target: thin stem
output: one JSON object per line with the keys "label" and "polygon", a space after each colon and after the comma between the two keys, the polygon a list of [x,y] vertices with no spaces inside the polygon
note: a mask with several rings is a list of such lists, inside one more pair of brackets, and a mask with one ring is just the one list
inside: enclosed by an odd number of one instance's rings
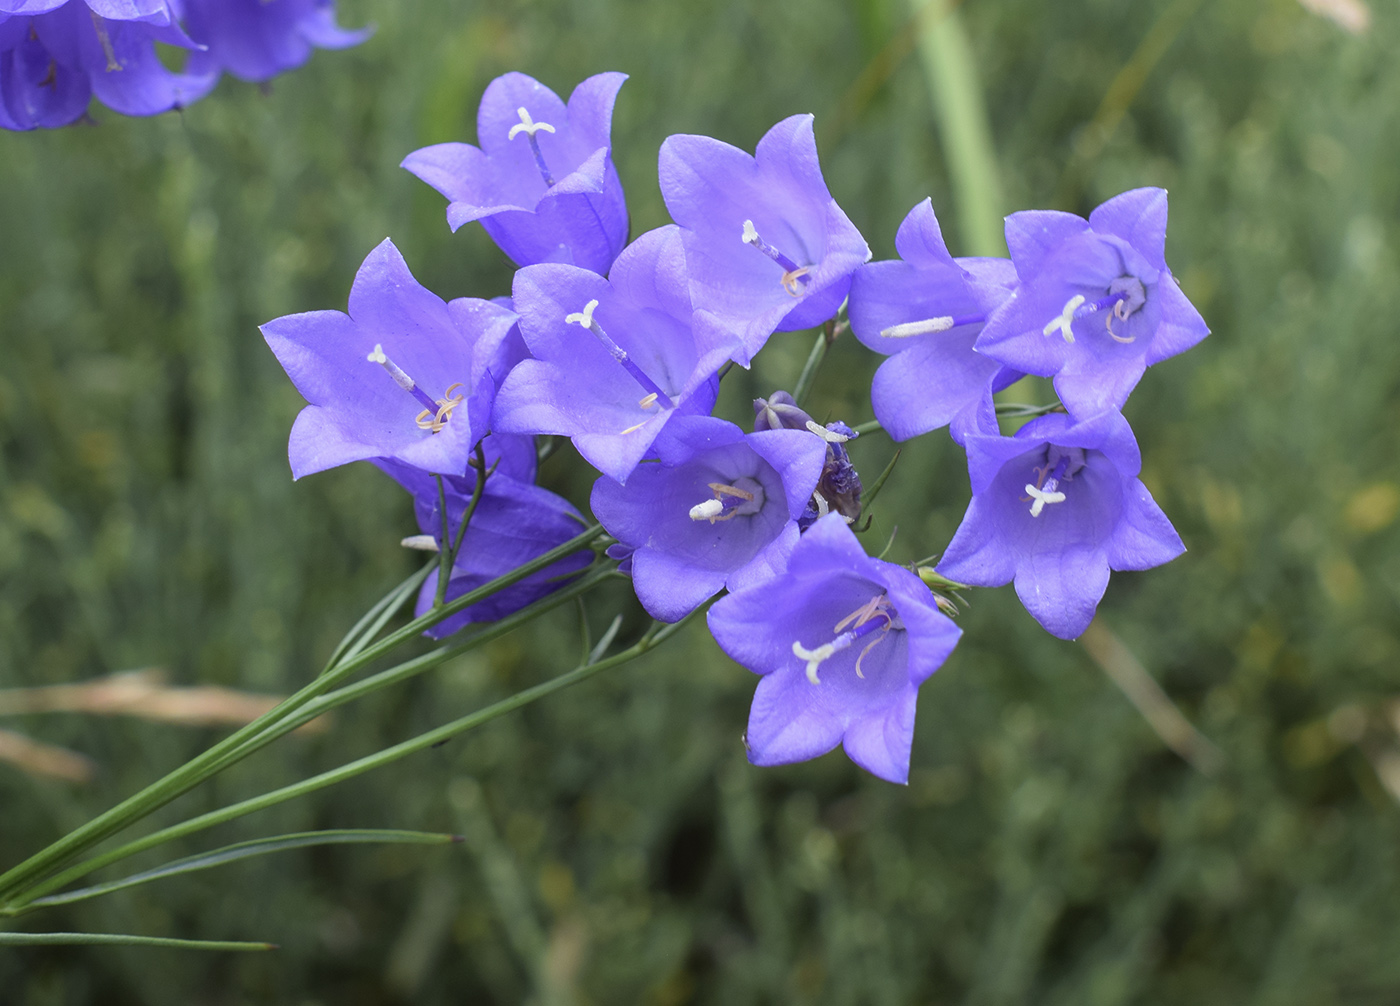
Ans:
{"label": "thin stem", "polygon": [[441,534],[438,552],[438,576],[434,607],[442,607],[445,602],[447,585],[452,565],[451,549],[448,544],[450,536],[450,523],[443,479],[439,473],[432,476],[436,480],[441,520]]}
{"label": "thin stem", "polygon": [[223,759],[251,738],[297,710],[359,670],[431,626],[571,554],[591,546],[603,533],[602,525],[594,524],[578,535],[516,569],[423,615],[327,671],[282,703],[149,786],[71,832],[0,876],[0,899],[28,885],[35,878],[56,869],[99,842],[193,788],[224,765]]}
{"label": "thin stem", "polygon": [[434,607],[439,608],[445,604],[449,581],[468,526],[482,498],[486,481],[491,472],[486,468],[483,448],[479,441],[474,449],[477,473],[475,489],[459,524],[455,538],[449,547],[450,523],[441,476],[435,476],[438,481],[440,507],[442,511],[442,533],[439,570]]}
{"label": "thin stem", "polygon": [[1042,416],[1057,412],[1065,411],[1062,404],[1058,402],[1042,405],[1002,402],[996,403],[995,408],[997,416],[1006,416],[1012,418],[1030,418]]}
{"label": "thin stem", "polygon": [[696,612],[679,622],[667,625],[656,623],[632,646],[608,658],[581,664],[569,672],[520,692],[485,708],[403,742],[305,780],[171,826],[82,862],[25,892],[27,897],[13,901],[11,907],[18,908],[87,874],[135,854],[168,842],[320,790],[440,744],[499,717],[591,677],[603,670],[626,663],[660,644],[687,624]]}
{"label": "thin stem", "polygon": [[834,318],[824,323],[811,350],[792,392],[794,402],[800,407],[810,391],[822,362],[831,344],[850,327],[844,319]]}
{"label": "thin stem", "polygon": [[858,436],[876,432],[883,432],[883,428],[878,420],[872,420],[858,425],[852,428],[853,432]]}

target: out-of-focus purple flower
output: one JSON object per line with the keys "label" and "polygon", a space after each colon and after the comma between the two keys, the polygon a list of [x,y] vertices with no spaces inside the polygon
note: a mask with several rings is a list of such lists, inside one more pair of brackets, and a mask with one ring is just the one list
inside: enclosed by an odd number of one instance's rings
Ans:
{"label": "out-of-focus purple flower", "polygon": [[430,472],[452,475],[465,474],[474,444],[485,434],[496,383],[491,374],[516,318],[510,310],[489,301],[465,298],[446,303],[416,282],[396,247],[387,238],[368,256],[358,272],[349,297],[349,313],[318,311],[277,318],[261,327],[268,344],[308,404],[296,418],[288,451],[295,478],[355,460],[385,458]]}
{"label": "out-of-focus purple flower", "polygon": [[1012,214],[1006,221],[1006,238],[1020,283],[1012,298],[989,319],[975,345],[978,351],[1019,371],[1053,378],[1056,390],[1069,412],[1079,417],[1121,407],[1147,367],[1187,349],[1205,337],[1210,330],[1182,292],[1164,261],[1168,193],[1160,188],[1140,188],[1116,196],[1093,210],[1088,221],[1067,212],[1029,211]]}
{"label": "out-of-focus purple flower", "polygon": [[306,63],[314,48],[340,49],[360,44],[372,34],[372,28],[349,30],[337,26],[334,0],[177,0],[188,35],[206,48],[191,57],[191,71],[226,72],[246,81],[261,82]]}
{"label": "out-of-focus purple flower", "polygon": [[860,435],[843,422],[837,421],[821,426],[796,404],[792,396],[784,391],[776,391],[767,399],[754,399],[755,430],[787,429],[809,431],[824,443],[825,458],[821,475],[798,522],[799,531],[805,531],[821,517],[833,511],[842,515],[849,525],[860,517],[862,484],[844,444]]}
{"label": "out-of-focus purple flower", "polygon": [[996,426],[992,395],[1024,375],[972,349],[989,315],[1009,297],[1017,282],[1011,260],[991,258],[954,258],[948,253],[929,199],[910,211],[897,232],[896,247],[901,260],[868,263],[853,276],[848,311],[853,333],[866,346],[890,357],[878,370],[872,386],[872,402],[877,420],[897,442],[952,424],[950,434],[959,442],[968,433]]}
{"label": "out-of-focus purple flower", "polygon": [[113,110],[125,115],[151,115],[188,105],[207,94],[218,77],[194,68],[179,74],[164,67],[155,50],[157,42],[189,49],[197,48],[176,23],[171,7],[163,0],[0,0],[0,127],[15,130],[62,127],[82,117],[92,96]]}
{"label": "out-of-focus purple flower", "polygon": [[638,598],[651,616],[666,622],[678,621],[724,587],[734,591],[781,573],[798,538],[797,521],[814,491],[825,457],[824,445],[805,431],[773,430],[744,434],[737,426],[715,417],[679,416],[670,421],[655,445],[660,463],[639,465],[624,486],[605,476],[596,481],[590,501],[595,517],[622,545],[632,550],[632,573]]}
{"label": "out-of-focus purple flower", "polygon": [[796,115],[779,122],[759,141],[755,157],[719,140],[697,135],[672,135],[662,145],[659,161],[660,186],[671,217],[683,228],[692,298],[697,311],[711,314],[741,337],[743,345],[736,359],[745,366],[775,330],[789,331],[815,326],[834,316],[847,293],[853,271],[871,256],[866,242],[829,193],[819,167],[811,115]]}
{"label": "out-of-focus purple flower", "polygon": [[750,761],[761,766],[813,759],[841,743],[852,760],[875,775],[896,783],[907,783],[918,687],[948,658],[961,633],[939,610],[930,591],[909,570],[866,556],[849,527],[834,513],[816,523],[796,544],[785,574],[721,598],[708,612],[709,627],[720,647],[736,661],[762,676],[754,698],[746,737]]}
{"label": "out-of-focus purple flower", "polygon": [[1079,422],[1060,413],[1026,423],[1013,437],[970,435],[966,441],[973,500],[936,570],[944,576],[966,584],[991,587],[1014,581],[1016,592],[1028,611],[1050,633],[1066,640],[1078,637],[1088,626],[1108,583],[1110,570],[1141,570],[1164,564],[1185,551],[1179,536],[1138,477],[1141,465],[1139,449],[1126,419],[1112,410]]}
{"label": "out-of-focus purple flower", "polygon": [[[483,442],[488,468],[499,458],[501,462],[486,481],[481,500],[471,518],[454,562],[445,598],[450,601],[534,559],[578,534],[587,524],[581,514],[563,498],[547,490],[504,473],[525,460],[521,448],[529,439],[488,436]],[[582,571],[592,560],[592,553],[584,552],[566,557],[444,620],[425,632],[434,639],[450,635],[468,624],[498,620],[566,585],[568,574]],[[378,458],[374,462],[413,495],[419,529],[441,549],[443,528],[437,480],[421,469]],[[461,520],[475,491],[475,474],[443,478],[450,537],[455,540]],[[422,586],[414,615],[421,616],[432,608],[436,595],[438,572],[432,572]]]}
{"label": "out-of-focus purple flower", "polygon": [[678,227],[668,226],[646,233],[622,252],[607,279],[582,268],[558,264],[533,265],[516,273],[512,295],[522,334],[533,358],[522,361],[509,373],[497,396],[491,429],[511,433],[548,433],[569,436],[582,455],[600,472],[624,483],[673,414],[708,414],[717,396],[716,372],[735,347],[733,335],[700,319],[693,326]]}
{"label": "out-of-focus purple flower", "polygon": [[622,187],[611,158],[610,129],[614,100],[627,75],[615,72],[593,75],[576,86],[566,106],[550,89],[522,73],[509,73],[492,81],[485,91],[478,112],[478,146],[446,142],[414,151],[401,165],[448,198],[447,220],[454,231],[467,222],[479,221],[499,247],[520,266],[550,262],[567,263],[605,275],[627,241],[628,217]]}

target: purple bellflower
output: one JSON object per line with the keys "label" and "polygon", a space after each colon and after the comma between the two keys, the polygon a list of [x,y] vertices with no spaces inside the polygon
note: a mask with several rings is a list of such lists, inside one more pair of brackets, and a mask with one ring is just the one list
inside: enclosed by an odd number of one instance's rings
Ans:
{"label": "purple bellflower", "polygon": [[976,434],[965,439],[973,498],[965,517],[936,568],[941,575],[966,584],[991,587],[1014,581],[1016,592],[1028,611],[1049,633],[1064,639],[1075,639],[1089,626],[1113,570],[1142,570],[1164,564],[1185,551],[1175,530],[1137,476],[1141,466],[1140,452],[1127,421],[1114,410],[1078,422],[1062,413],[1031,420],[1012,437]]}
{"label": "purple bellflower", "polygon": [[862,484],[844,444],[860,435],[840,421],[821,426],[796,404],[791,395],[783,391],[777,391],[767,399],[754,399],[755,417],[755,430],[771,430],[776,429],[805,430],[817,436],[824,444],[825,459],[819,480],[798,520],[798,529],[804,532],[821,517],[833,511],[841,514],[850,525],[860,517]]}
{"label": "purple bellflower", "polygon": [[953,258],[948,252],[929,199],[910,211],[898,230],[895,244],[901,260],[869,263],[854,273],[848,308],[853,333],[866,347],[891,357],[876,371],[871,394],[875,416],[895,441],[903,441],[950,424],[952,437],[960,443],[966,434],[995,425],[992,395],[1024,375],[974,351],[973,344],[991,313],[1009,298],[1017,280],[1011,260],[992,258]]}
{"label": "purple bellflower", "polygon": [[463,298],[446,303],[416,282],[396,247],[387,238],[368,256],[358,272],[349,297],[349,313],[318,311],[286,316],[261,326],[268,344],[308,404],[298,416],[290,436],[289,457],[295,478],[355,460],[386,458],[433,473],[465,475],[473,447],[485,433],[496,384],[491,374],[516,318],[509,309],[488,301]]}
{"label": "purple bellflower", "polygon": [[184,24],[191,37],[206,48],[191,58],[191,70],[225,71],[245,81],[261,82],[306,63],[313,48],[341,49],[357,45],[372,35],[372,29],[346,30],[336,24],[334,0],[179,0]]}
{"label": "purple bellflower", "polygon": [[829,193],[819,167],[811,115],[796,115],[780,121],[760,140],[754,156],[719,140],[697,135],[671,135],[660,148],[659,171],[662,194],[672,218],[682,227],[693,302],[697,311],[711,315],[742,338],[742,349],[735,359],[745,367],[775,330],[787,331],[815,327],[835,315],[847,295],[851,274],[871,256],[866,242]]}
{"label": "purple bellflower", "polygon": [[719,599],[708,612],[708,625],[722,650],[762,678],[754,697],[746,737],[751,762],[758,765],[784,764],[814,758],[842,743],[849,757],[864,769],[891,782],[907,783],[918,687],[948,658],[961,632],[938,608],[930,591],[910,570],[868,557],[842,519],[834,513],[817,522],[796,544],[785,574]]}
{"label": "purple bellflower", "polygon": [[[488,436],[482,443],[488,466],[501,462],[486,480],[482,497],[465,532],[449,578],[446,600],[450,601],[534,559],[578,534],[587,524],[581,514],[563,498],[543,488],[504,473],[526,464],[522,447],[534,454],[529,439]],[[470,624],[498,620],[566,585],[569,574],[580,572],[592,562],[592,552],[582,552],[562,559],[426,630],[432,638],[443,638]],[[374,462],[413,495],[416,516],[426,548],[442,548],[443,522],[437,480],[421,469],[378,458]],[[461,520],[475,491],[475,474],[443,478],[450,537],[455,540]],[[438,571],[433,571],[423,583],[414,614],[420,616],[430,611],[436,598]]]}
{"label": "purple bellflower", "polygon": [[1186,350],[1204,338],[1210,330],[1182,292],[1164,261],[1168,193],[1161,188],[1142,188],[1123,193],[1098,206],[1087,220],[1066,212],[1028,211],[1011,214],[1006,221],[1006,238],[1020,283],[1012,297],[987,323],[976,343],[977,351],[1023,372],[1052,378],[1059,397],[1073,416],[1086,416],[1121,407],[1147,367]]}
{"label": "purple bellflower", "polygon": [[627,241],[628,217],[622,187],[611,158],[610,128],[615,97],[627,75],[613,72],[592,76],[575,87],[567,106],[549,89],[524,74],[510,73],[496,79],[485,90],[478,112],[478,146],[446,142],[414,151],[401,165],[448,198],[447,218],[453,232],[467,222],[479,221],[501,250],[520,266],[549,262],[567,263],[605,275]]}
{"label": "purple bellflower", "polygon": [[508,433],[548,433],[569,436],[586,460],[604,474],[624,483],[673,414],[707,414],[717,398],[716,373],[737,345],[732,335],[700,320],[694,328],[678,227],[668,226],[644,234],[622,252],[607,279],[585,269],[561,264],[539,264],[516,272],[512,301],[520,316],[520,330],[533,358],[521,362],[508,374],[496,398],[492,429]]}
{"label": "purple bellflower", "polygon": [[747,434],[727,421],[705,416],[675,416],[655,443],[660,463],[639,465],[624,486],[605,476],[596,481],[590,502],[595,516],[622,545],[631,549],[631,569],[637,596],[650,615],[664,622],[677,622],[724,587],[735,590],[764,581],[782,571],[799,535],[797,522],[815,489],[825,458],[824,443],[804,431],[770,430]]}
{"label": "purple bellflower", "polygon": [[158,42],[188,49],[199,48],[182,31],[167,0],[0,0],[0,127],[15,130],[62,127],[83,117],[92,96],[113,110],[125,115],[152,115],[189,105],[209,92],[218,76],[192,68],[188,73],[176,73],[163,66],[154,46]]}

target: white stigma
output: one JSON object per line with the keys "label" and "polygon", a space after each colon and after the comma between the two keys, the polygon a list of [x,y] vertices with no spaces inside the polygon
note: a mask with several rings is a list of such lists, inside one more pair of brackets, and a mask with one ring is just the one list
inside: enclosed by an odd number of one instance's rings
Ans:
{"label": "white stigma", "polygon": [[717,498],[706,500],[689,509],[689,518],[694,521],[708,520],[712,522],[722,514],[724,509],[722,501]]}
{"label": "white stigma", "polygon": [[593,323],[593,313],[598,305],[598,300],[593,299],[586,304],[582,312],[571,313],[566,316],[565,321],[567,323],[577,324],[585,328],[591,328]]}
{"label": "white stigma", "polygon": [[387,358],[382,349],[382,344],[376,344],[373,350],[367,356],[367,361],[383,365],[387,362]]}
{"label": "white stigma", "polygon": [[1066,498],[1064,493],[1055,490],[1058,483],[1052,479],[1046,485],[1045,489],[1038,488],[1031,484],[1025,486],[1025,492],[1031,496],[1033,501],[1030,510],[1031,517],[1038,517],[1046,505],[1063,502]]}
{"label": "white stigma", "polygon": [[520,123],[511,127],[508,134],[508,140],[513,140],[521,131],[532,137],[539,131],[543,131],[553,134],[557,131],[552,125],[544,122],[533,122],[526,108],[520,106],[517,110],[520,119]]}
{"label": "white stigma", "polygon": [[947,331],[953,327],[953,316],[943,316],[899,324],[881,330],[880,335],[886,338],[904,338]]}
{"label": "white stigma", "polygon": [[1072,325],[1074,313],[1087,299],[1082,295],[1074,295],[1065,305],[1060,315],[1045,325],[1042,334],[1048,336],[1059,330],[1067,343],[1074,343],[1075,341],[1072,331]]}
{"label": "white stigma", "polygon": [[839,649],[831,642],[818,647],[814,650],[808,650],[799,641],[794,641],[792,645],[793,654],[806,662],[806,676],[812,684],[820,684],[817,670],[821,663],[835,654]]}
{"label": "white stigma", "polygon": [[758,233],[751,220],[746,219],[743,223],[742,241],[747,244],[756,244],[760,239]]}
{"label": "white stigma", "polygon": [[808,420],[805,425],[808,430],[823,439],[825,442],[838,444],[847,442],[851,439],[850,437],[828,429],[821,426],[812,420]]}
{"label": "white stigma", "polygon": [[[367,355],[367,361],[381,365],[404,391],[415,392],[416,385],[411,377],[386,356],[382,349],[382,344],[376,344],[372,352]],[[420,401],[430,401],[430,399],[420,399]]]}

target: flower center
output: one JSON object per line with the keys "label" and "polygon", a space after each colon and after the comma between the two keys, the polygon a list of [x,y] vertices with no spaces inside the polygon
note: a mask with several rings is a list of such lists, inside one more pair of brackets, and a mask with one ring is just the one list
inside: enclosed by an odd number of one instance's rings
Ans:
{"label": "flower center", "polygon": [[89,11],[100,44],[107,61],[105,69],[108,72],[121,71],[123,67],[116,57],[111,41],[103,20],[95,11]]}
{"label": "flower center", "polygon": [[820,664],[853,645],[857,640],[878,632],[877,636],[865,646],[855,663],[857,677],[864,679],[861,663],[866,655],[887,636],[890,630],[904,628],[887,595],[882,593],[873,597],[863,605],[837,623],[832,630],[836,634],[834,639],[813,649],[807,649],[799,640],[792,643],[792,653],[806,662],[806,676],[813,685],[821,683],[817,673]]}
{"label": "flower center", "polygon": [[942,332],[961,326],[984,323],[987,317],[984,313],[964,316],[942,316],[898,324],[881,330],[880,335],[886,338],[905,338]]}
{"label": "flower center", "polygon": [[1113,321],[1125,322],[1146,303],[1146,291],[1141,281],[1134,276],[1122,276],[1111,282],[1106,296],[1089,303],[1084,295],[1075,295],[1066,302],[1060,314],[1045,325],[1042,331],[1047,337],[1058,331],[1067,343],[1075,343],[1072,325],[1075,320],[1112,308],[1105,320],[1105,327],[1108,334],[1114,341],[1127,344],[1135,341],[1135,336],[1122,337],[1113,330]]}
{"label": "flower center", "polygon": [[512,126],[508,133],[508,140],[512,141],[521,133],[525,134],[537,167],[547,187],[552,187],[556,184],[544,158],[536,135],[540,130],[552,134],[556,132],[555,127],[545,122],[534,122],[526,108],[520,106],[517,110],[520,120],[518,124]]}
{"label": "flower center", "polygon": [[1021,497],[1022,501],[1031,503],[1029,510],[1032,517],[1038,518],[1046,506],[1064,502],[1067,497],[1060,489],[1060,483],[1072,481],[1075,473],[1084,466],[1083,451],[1077,448],[1064,449],[1051,446],[1045,465],[1033,468],[1037,481],[1025,485],[1024,490],[1028,495]]}
{"label": "flower center", "polygon": [[743,222],[742,241],[758,250],[782,267],[784,272],[780,282],[786,291],[794,297],[800,296],[805,286],[810,283],[810,266],[802,267],[776,248],[766,242],[758,233],[750,219]]}
{"label": "flower center", "polygon": [[426,407],[415,417],[415,423],[419,428],[436,433],[444,429],[453,410],[465,400],[465,394],[454,395],[455,390],[463,386],[460,382],[452,384],[447,388],[443,398],[435,400],[417,386],[413,379],[385,354],[381,344],[377,344],[367,358],[369,362],[380,364],[400,388],[408,392]]}
{"label": "flower center", "polygon": [[[566,315],[565,323],[577,324],[591,331],[610,354],[647,393],[637,404],[643,409],[648,409],[659,402],[663,408],[674,409],[676,404],[628,355],[625,351],[610,338],[592,315],[600,303],[595,298],[586,304],[583,311]],[[629,433],[641,427],[643,423],[622,432]]]}
{"label": "flower center", "polygon": [[712,525],[717,522],[757,513],[762,509],[765,498],[762,487],[755,480],[746,477],[736,480],[739,485],[712,482],[707,484],[714,496],[689,509],[689,518],[694,521],[707,520]]}

